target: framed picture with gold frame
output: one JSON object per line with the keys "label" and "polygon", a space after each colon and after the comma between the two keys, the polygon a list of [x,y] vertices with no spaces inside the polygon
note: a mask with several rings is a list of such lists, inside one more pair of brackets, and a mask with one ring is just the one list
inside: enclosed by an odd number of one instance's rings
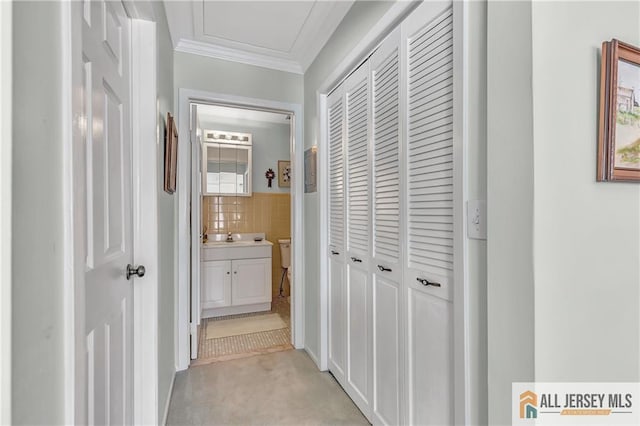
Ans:
{"label": "framed picture with gold frame", "polygon": [[177,164],[178,138],[178,131],[173,116],[169,113],[167,113],[167,122],[165,144],[164,181],[164,191],[168,193],[173,194],[176,190]]}
{"label": "framed picture with gold frame", "polygon": [[291,170],[291,165],[290,161],[284,160],[278,160],[278,187],[291,187],[291,179],[292,175]]}
{"label": "framed picture with gold frame", "polygon": [[615,181],[640,182],[640,49],[614,39],[602,44],[599,130],[597,165],[597,181]]}

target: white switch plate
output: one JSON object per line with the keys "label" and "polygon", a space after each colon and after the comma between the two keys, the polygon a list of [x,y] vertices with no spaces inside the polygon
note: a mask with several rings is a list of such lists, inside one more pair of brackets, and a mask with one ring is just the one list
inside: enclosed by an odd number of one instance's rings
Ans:
{"label": "white switch plate", "polygon": [[486,210],[486,200],[469,200],[467,203],[467,230],[468,238],[475,239],[479,239],[483,240],[487,239]]}

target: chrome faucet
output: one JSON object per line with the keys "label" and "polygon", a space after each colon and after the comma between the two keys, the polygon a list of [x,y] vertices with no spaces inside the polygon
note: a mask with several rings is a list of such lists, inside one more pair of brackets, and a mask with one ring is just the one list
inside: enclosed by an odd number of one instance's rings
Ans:
{"label": "chrome faucet", "polygon": [[234,241],[232,236],[231,232],[228,232],[227,239],[226,237],[226,242],[232,242]]}

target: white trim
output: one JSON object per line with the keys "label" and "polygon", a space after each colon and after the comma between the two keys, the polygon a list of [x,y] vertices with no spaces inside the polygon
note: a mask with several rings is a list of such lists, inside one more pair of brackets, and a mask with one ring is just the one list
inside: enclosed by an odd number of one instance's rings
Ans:
{"label": "white trim", "polygon": [[470,418],[469,326],[468,321],[468,243],[466,226],[467,222],[466,201],[468,197],[468,161],[467,157],[468,137],[468,3],[460,1],[453,1],[453,33],[454,75],[453,112],[454,116],[453,139],[454,143],[453,152],[454,174],[453,178],[454,192],[454,230],[453,235],[454,239],[453,304],[454,361],[454,424],[467,424]]}
{"label": "white trim", "polygon": [[[292,263],[294,267],[294,275],[292,339],[295,348],[304,348],[304,317],[303,313],[304,293],[304,270],[303,245],[301,241],[303,226],[303,168],[295,165],[304,165],[303,152],[303,105],[275,101],[180,88],[178,102],[176,106],[180,141],[190,141],[189,134],[190,111],[189,104],[193,102],[277,111],[292,114],[293,118],[292,123],[295,135],[295,141],[291,154],[295,182],[292,188]],[[190,321],[189,308],[190,265],[189,254],[191,243],[189,224],[189,210],[191,155],[190,145],[179,142],[177,187],[178,205],[178,222],[176,239],[178,246],[178,281],[176,300],[176,371],[188,369],[190,358],[189,325]]]}
{"label": "white trim", "polygon": [[328,369],[328,278],[327,273],[328,267],[326,259],[328,247],[328,220],[326,209],[328,198],[328,161],[327,136],[325,130],[327,121],[326,110],[327,96],[358,64],[367,58],[380,42],[398,26],[405,17],[421,3],[419,0],[415,2],[395,2],[387,12],[371,29],[340,63],[319,87],[316,93],[318,122],[319,155],[318,180],[318,188],[321,206],[320,217],[320,277],[319,296],[320,304],[319,309],[320,329],[319,368],[324,371]]}
{"label": "white trim", "polygon": [[[83,89],[82,74],[81,37],[75,37],[71,35],[81,33],[81,16],[80,4],[75,2],[66,2],[61,5],[61,24],[63,35],[62,52],[63,60],[62,103],[63,131],[63,175],[64,279],[64,389],[64,415],[66,424],[86,423],[86,395],[83,391],[86,381],[86,368],[84,345],[84,335],[85,313],[84,308],[85,252],[86,231],[84,226],[73,226],[78,223],[85,223],[86,195],[83,184],[85,172],[85,150],[83,142],[82,119],[82,95]],[[77,114],[80,120],[73,120]]]}
{"label": "white trim", "polygon": [[132,133],[133,241],[133,264],[146,266],[145,277],[133,281],[134,326],[134,424],[158,424],[158,293],[159,277],[158,220],[158,157],[156,99],[156,23],[135,19],[131,23],[132,58],[131,62],[132,100]]}
{"label": "white trim", "polygon": [[328,370],[328,344],[329,346],[328,326],[329,319],[328,317],[329,289],[327,284],[329,279],[328,274],[328,266],[327,254],[329,249],[328,214],[328,201],[329,175],[328,171],[329,163],[328,155],[329,150],[325,149],[328,145],[327,122],[327,94],[321,95],[318,90],[316,94],[319,122],[318,132],[319,146],[318,150],[317,185],[320,201],[320,263],[319,308],[318,312],[319,346],[318,368],[322,371]]}
{"label": "white trim", "polygon": [[2,202],[0,206],[0,424],[11,424],[11,275],[11,220],[12,198],[11,186],[12,166],[12,43],[12,2],[0,2],[0,137],[3,141],[0,145],[0,198]]}
{"label": "white trim", "polygon": [[180,39],[175,47],[175,51],[193,54],[218,59],[235,62],[287,72],[299,74],[303,74],[302,66],[298,62],[286,59],[282,59],[256,53],[252,53],[240,50],[187,39]]}
{"label": "white trim", "polygon": [[164,412],[161,425],[163,425],[163,426],[167,424],[169,408],[170,407],[171,397],[173,392],[174,384],[175,384],[176,372],[174,372],[172,376],[172,378],[168,392],[167,399],[165,405]]}

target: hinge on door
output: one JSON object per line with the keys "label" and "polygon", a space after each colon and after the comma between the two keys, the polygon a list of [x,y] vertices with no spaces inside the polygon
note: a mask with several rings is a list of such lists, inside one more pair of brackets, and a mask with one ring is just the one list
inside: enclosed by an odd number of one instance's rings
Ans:
{"label": "hinge on door", "polygon": [[197,331],[197,324],[195,322],[191,322],[190,325],[190,335],[196,335]]}

